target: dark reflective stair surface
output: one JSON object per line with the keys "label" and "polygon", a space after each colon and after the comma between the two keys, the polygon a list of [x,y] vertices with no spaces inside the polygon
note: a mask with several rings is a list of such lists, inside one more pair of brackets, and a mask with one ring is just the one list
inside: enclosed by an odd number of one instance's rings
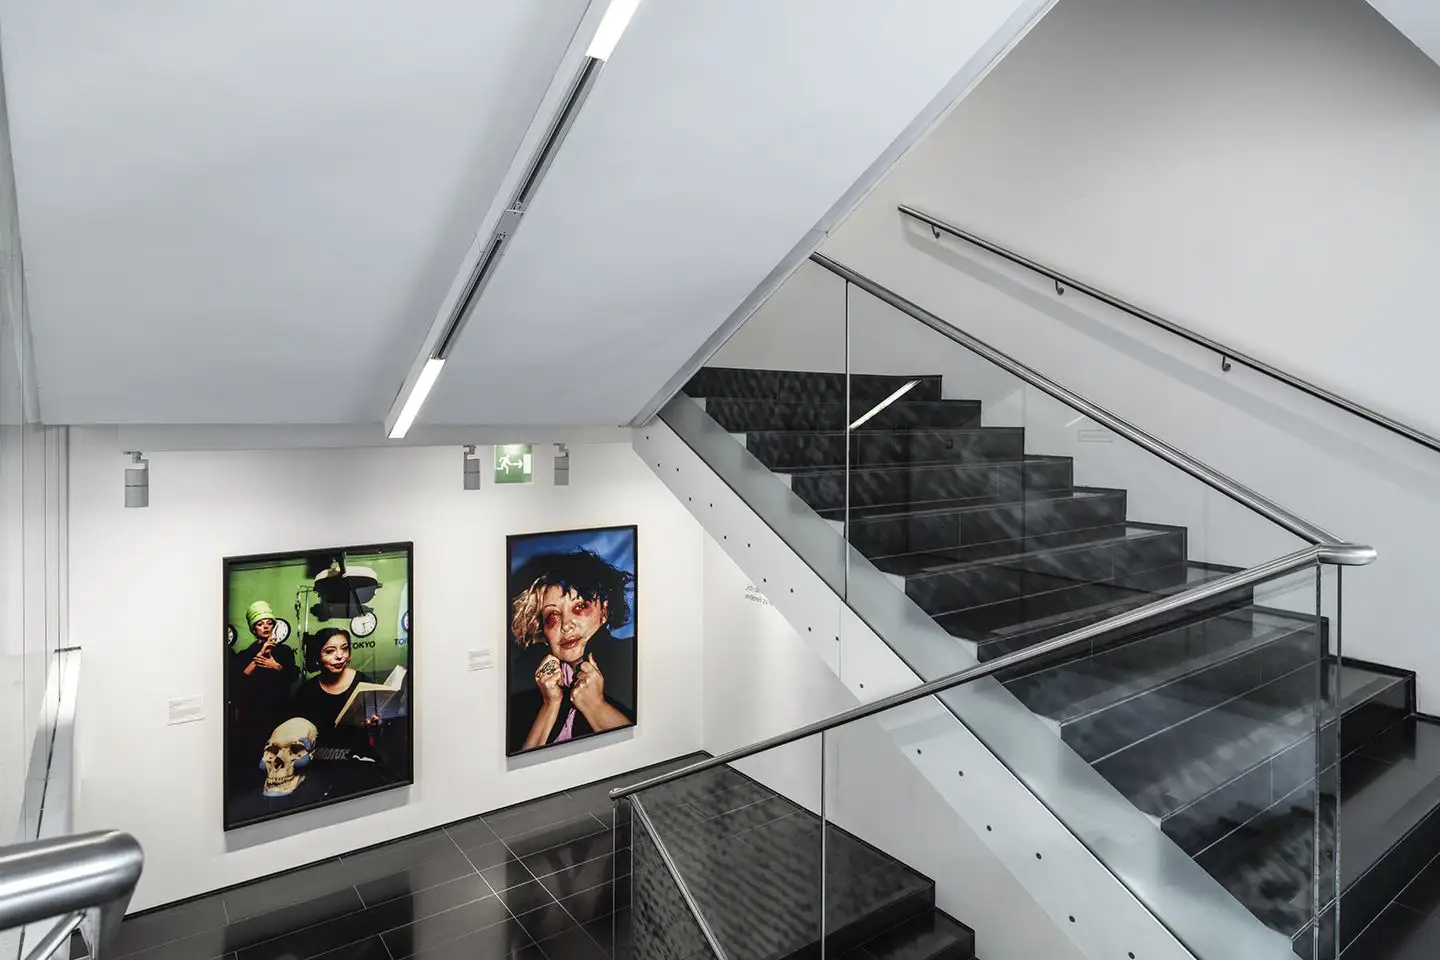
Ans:
{"label": "dark reflective stair surface", "polygon": [[[1340,781],[1340,935],[1347,956],[1384,957],[1388,929],[1398,958],[1423,934],[1439,927],[1440,867],[1426,865],[1440,848],[1440,726],[1415,714],[1413,674],[1381,665],[1337,660],[1328,654],[1328,624],[1311,613],[1270,607],[1251,593],[1232,593],[1147,629],[1098,637],[1088,648],[1002,678],[1012,692],[1263,922],[1295,939],[1297,953],[1311,957],[1313,870],[1317,858],[1333,871],[1336,780]],[[1186,528],[1130,520],[1126,490],[1077,486],[1073,459],[1028,449],[1023,428],[983,425],[981,402],[947,396],[943,378],[931,375],[850,375],[707,367],[684,391],[939,624],[987,661],[1235,571],[1191,556]],[[845,427],[910,386],[851,432]],[[1337,912],[1332,901],[1321,919],[1329,935]],[[1426,878],[1434,903],[1413,892]],[[1338,756],[1332,725],[1341,721]],[[1426,956],[1440,957],[1439,939]]]}
{"label": "dark reflective stair surface", "polygon": [[824,824],[825,848],[822,865],[822,822],[815,814],[731,768],[721,766],[641,793],[640,800],[655,829],[653,837],[640,821],[634,821],[632,869],[635,916],[632,933],[636,960],[672,960],[713,954],[664,864],[655,840],[662,844],[729,960],[777,960],[820,957],[822,890],[827,956],[866,960],[972,960],[974,932],[935,909],[934,882],[832,824]]}

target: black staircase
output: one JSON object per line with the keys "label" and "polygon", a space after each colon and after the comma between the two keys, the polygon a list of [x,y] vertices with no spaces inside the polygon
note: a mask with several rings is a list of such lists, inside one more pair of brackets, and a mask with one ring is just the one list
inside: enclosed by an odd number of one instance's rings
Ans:
{"label": "black staircase", "polygon": [[634,960],[674,960],[715,957],[654,845],[659,837],[727,960],[820,960],[822,901],[827,956],[849,960],[974,960],[974,932],[935,908],[934,882],[832,824],[825,824],[824,864],[821,857],[821,820],[815,814],[730,767],[716,767],[647,791],[641,799],[655,836],[639,820],[632,825],[633,938],[624,930],[621,938],[631,941]]}
{"label": "black staircase", "polygon": [[[1115,636],[1098,648],[1005,678],[1006,686],[1034,712],[1052,721],[1061,737],[1263,922],[1295,939],[1297,954],[1311,956],[1307,905],[1314,843],[1316,796],[1334,798],[1335,757],[1316,755],[1313,705],[1321,688],[1338,691],[1340,717],[1341,942],[1348,945],[1394,900],[1440,848],[1440,722],[1416,713],[1414,674],[1382,665],[1325,656],[1323,685],[1315,668],[1328,626],[1317,617],[1269,607],[1247,595],[1141,632]],[[1128,521],[1125,490],[1075,487],[1071,459],[1028,453],[1022,428],[981,426],[981,403],[943,398],[941,378],[706,368],[684,390],[820,516],[828,520],[950,634],[973,643],[981,661],[1048,639],[1235,570],[1189,559],[1186,528]],[[846,424],[899,392],[899,397],[851,431]],[[1321,849],[1332,849],[1333,823],[1324,822]]]}

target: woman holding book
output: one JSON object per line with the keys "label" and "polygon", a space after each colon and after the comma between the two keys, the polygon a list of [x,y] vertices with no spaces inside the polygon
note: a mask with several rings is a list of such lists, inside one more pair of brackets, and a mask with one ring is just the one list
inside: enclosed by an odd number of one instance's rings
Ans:
{"label": "woman holding book", "polygon": [[300,685],[291,699],[289,715],[309,720],[319,733],[318,755],[327,759],[343,759],[353,756],[373,756],[374,738],[366,728],[380,724],[379,714],[365,715],[359,698],[351,702],[357,686],[362,683],[374,683],[373,679],[351,666],[351,638],[349,632],[339,627],[325,627],[306,642],[307,668],[319,670],[318,674]]}

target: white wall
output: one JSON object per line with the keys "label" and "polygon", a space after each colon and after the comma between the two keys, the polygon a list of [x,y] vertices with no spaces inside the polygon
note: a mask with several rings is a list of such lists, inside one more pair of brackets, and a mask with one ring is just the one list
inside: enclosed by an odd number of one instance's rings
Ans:
{"label": "white wall", "polygon": [[[71,511],[71,637],[86,648],[77,746],[80,790],[76,829],[115,827],[135,833],[146,850],[147,866],[132,908],[139,909],[218,888],[694,751],[701,746],[701,686],[677,681],[701,662],[703,630],[694,604],[701,575],[702,532],[625,443],[572,445],[572,487],[555,489],[549,482],[549,450],[539,447],[535,486],[462,490],[459,447],[157,453],[151,456],[149,509],[125,509],[122,504],[123,456],[110,429],[75,429],[72,434]],[[222,556],[394,539],[415,541],[415,610],[424,630],[416,645],[416,785],[232,832],[221,829],[220,761],[223,647],[216,639]],[[640,718],[636,728],[521,760],[505,760],[502,670],[467,671],[467,650],[485,645],[504,656],[504,538],[508,533],[627,523],[639,525]],[[204,721],[167,727],[167,699],[192,694],[204,696]]]}
{"label": "white wall", "polygon": [[837,231],[829,250],[842,259],[862,256],[866,243],[901,238],[895,203],[910,202],[1250,353],[1440,435],[1440,399],[1429,382],[1440,333],[1434,324],[1432,269],[1440,233],[1440,196],[1432,173],[1440,164],[1440,70],[1363,0],[1212,0],[1064,0],[924,143],[904,160],[858,214]]}
{"label": "white wall", "polygon": [[[1009,265],[901,219],[896,204],[914,205],[1384,411],[1440,433],[1440,400],[1432,388],[1436,339],[1430,267],[1440,247],[1440,196],[1428,171],[1440,168],[1440,72],[1362,0],[1186,3],[1182,0],[1065,0],[926,138],[827,241],[824,252],[1332,531],[1381,550],[1377,564],[1344,575],[1344,652],[1419,670],[1422,709],[1440,710],[1440,652],[1430,640],[1436,612],[1427,534],[1440,526],[1440,457],[1238,367],[1223,374],[1217,357]],[[1027,392],[1007,414],[1023,416],[1031,452],[1074,453],[1078,481],[1128,487],[1134,517],[1190,526],[1193,556],[1247,565],[1296,545],[1218,496],[1111,445],[1084,440],[1085,420],[1057,419],[1054,405]],[[796,274],[820,309],[799,309],[777,295],[756,318],[786,332],[781,346],[835,338],[837,295]],[[859,298],[850,312],[872,348],[850,350],[858,369],[880,369],[897,358],[873,347],[874,336],[905,342],[893,314],[887,327]],[[904,346],[906,371],[926,373],[960,349]],[[946,385],[952,396],[1003,397],[993,381],[955,379]]]}
{"label": "white wall", "polygon": [[[936,880],[937,906],[978,930],[978,953],[993,960],[1019,960],[1034,957],[1075,958],[1081,954],[1034,902],[1029,893],[936,792],[875,721],[862,721],[826,735],[826,812],[836,823]],[[705,685],[704,746],[716,754],[844,710],[858,702],[840,679],[766,599],[761,585],[755,585],[709,535],[704,537]],[[737,763],[738,768],[811,807],[817,807],[821,772],[818,737]]]}

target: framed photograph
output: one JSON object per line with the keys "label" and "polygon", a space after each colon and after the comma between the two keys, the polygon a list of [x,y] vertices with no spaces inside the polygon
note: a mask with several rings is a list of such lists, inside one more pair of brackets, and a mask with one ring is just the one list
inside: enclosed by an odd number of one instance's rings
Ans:
{"label": "framed photograph", "polygon": [[637,527],[624,526],[508,536],[507,541],[507,757],[636,725],[637,719]]}
{"label": "framed photograph", "polygon": [[413,544],[389,543],[226,558],[224,562],[224,719],[223,736],[224,828],[228,830],[413,783],[413,616],[411,608]]}

